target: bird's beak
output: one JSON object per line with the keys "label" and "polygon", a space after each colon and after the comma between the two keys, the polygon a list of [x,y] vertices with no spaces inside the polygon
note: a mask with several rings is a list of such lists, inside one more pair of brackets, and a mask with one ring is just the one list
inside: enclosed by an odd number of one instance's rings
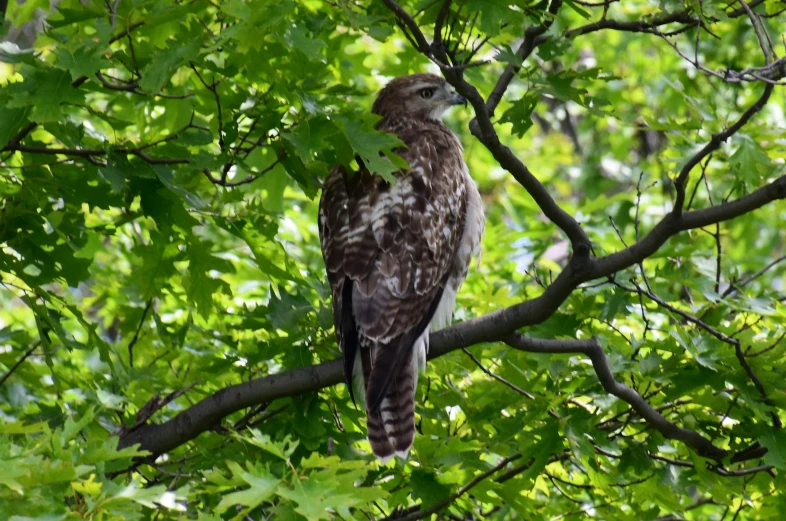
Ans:
{"label": "bird's beak", "polygon": [[449,100],[450,105],[464,105],[465,107],[469,104],[468,103],[467,99],[461,95],[457,93],[455,93]]}

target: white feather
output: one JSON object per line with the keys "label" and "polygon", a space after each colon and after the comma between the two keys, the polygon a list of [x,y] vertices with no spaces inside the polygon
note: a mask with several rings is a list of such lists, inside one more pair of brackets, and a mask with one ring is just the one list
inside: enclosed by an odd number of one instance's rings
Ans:
{"label": "white feather", "polygon": [[378,457],[378,458],[380,465],[384,465],[388,463],[393,457],[395,455],[390,455],[388,456],[382,457]]}
{"label": "white feather", "polygon": [[426,362],[426,356],[428,352],[429,332],[430,328],[428,325],[420,336],[413,345],[412,367],[414,378],[414,388],[417,389],[418,377],[419,373],[425,372]]}
{"label": "white feather", "polygon": [[411,446],[405,451],[395,451],[394,454],[401,459],[407,459]]}
{"label": "white feather", "polygon": [[448,281],[443,291],[442,296],[434,315],[430,323],[431,328],[435,331],[447,327],[451,322],[453,314],[455,310],[457,287],[461,282],[456,280],[452,276]]}

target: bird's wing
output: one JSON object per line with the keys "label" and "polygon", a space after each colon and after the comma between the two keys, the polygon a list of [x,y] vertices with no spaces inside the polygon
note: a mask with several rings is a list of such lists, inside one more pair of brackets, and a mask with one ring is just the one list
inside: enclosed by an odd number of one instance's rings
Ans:
{"label": "bird's wing", "polygon": [[367,387],[368,406],[373,410],[380,402],[396,370],[408,356],[413,343],[424,330],[435,310],[458,247],[462,231],[466,190],[460,146],[452,135],[452,142],[425,137],[408,142],[409,148],[400,153],[410,164],[410,170],[396,173],[397,182],[392,185],[363,169],[349,179],[343,167],[336,167],[325,181],[319,215],[321,243],[333,295],[335,328],[344,353],[345,375],[350,385],[358,338],[351,338],[355,331],[365,339],[384,345],[373,362],[383,370],[371,372]]}

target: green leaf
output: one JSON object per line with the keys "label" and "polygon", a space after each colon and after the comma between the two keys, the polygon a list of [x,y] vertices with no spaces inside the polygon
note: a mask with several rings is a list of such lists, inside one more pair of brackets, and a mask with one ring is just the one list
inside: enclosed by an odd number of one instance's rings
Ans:
{"label": "green leaf", "polygon": [[118,153],[110,149],[106,157],[106,165],[98,170],[103,179],[110,183],[114,191],[120,191],[126,187],[126,179],[134,174],[135,170],[132,166],[125,154]]}
{"label": "green leaf", "polygon": [[258,429],[250,429],[251,437],[241,436],[242,439],[256,446],[265,450],[283,460],[288,460],[297,448],[300,443],[296,440],[292,440],[290,436],[286,436],[282,441],[274,441],[268,435],[262,434]]}
{"label": "green leaf", "polygon": [[[537,52],[539,57],[544,60],[552,60],[565,54],[567,50],[571,48],[572,40],[561,38],[555,38],[548,40],[537,48]],[[570,5],[573,6],[572,2]]]}
{"label": "green leaf", "polygon": [[11,516],[9,521],[62,521],[68,517],[68,514],[47,514],[35,517],[23,516]]}
{"label": "green leaf", "polygon": [[[58,29],[70,25],[97,19],[103,17],[106,13],[99,4],[85,4],[80,2],[79,9],[72,9],[64,6],[63,3],[55,7],[58,9],[47,18],[47,23],[53,28]],[[68,1],[64,4],[68,6]]]}
{"label": "green leaf", "polygon": [[764,462],[777,468],[782,469],[786,469],[786,433],[781,430],[768,429],[765,433],[761,435],[758,439],[761,444],[768,449],[764,457]]}
{"label": "green leaf", "polygon": [[97,43],[92,46],[86,44],[79,47],[72,51],[65,48],[58,49],[57,56],[57,63],[59,67],[66,69],[70,72],[72,81],[82,76],[93,77],[96,72],[109,67],[110,63],[104,55],[104,47]]}
{"label": "green leaf", "polygon": [[51,68],[39,68],[27,77],[23,87],[16,90],[16,94],[12,94],[7,106],[11,108],[27,108],[31,106],[30,119],[37,122],[54,122],[62,119],[62,105],[67,103],[81,105],[85,97],[82,91],[71,86],[71,77],[68,71]]}
{"label": "green leaf", "polygon": [[173,74],[181,67],[187,64],[198,56],[202,42],[197,39],[193,39],[180,46],[175,45],[154,55],[149,65],[142,70],[142,78],[139,82],[139,86],[146,92],[157,93],[166,86]]}
{"label": "green leaf", "polygon": [[141,265],[135,269],[133,278],[136,290],[142,300],[148,300],[157,295],[160,290],[168,284],[169,277],[175,274],[174,261],[182,256],[176,244],[168,242],[165,237],[159,234],[153,234],[151,244],[138,246],[133,250],[137,259],[141,260]]}
{"label": "green leaf", "polygon": [[193,146],[206,145],[211,143],[214,141],[212,133],[208,129],[190,127],[181,133],[178,138],[179,142],[185,145]]}
{"label": "green leaf", "polygon": [[377,131],[372,128],[378,117],[365,115],[358,120],[345,117],[336,117],[335,122],[349,142],[354,152],[359,155],[370,172],[380,175],[388,182],[394,183],[395,179],[392,174],[407,165],[402,165],[402,161],[392,150],[404,144],[393,134]]}
{"label": "green leaf", "polygon": [[328,514],[332,511],[336,511],[342,516],[352,517],[350,507],[375,501],[385,496],[380,491],[358,485],[366,475],[368,468],[363,462],[341,462],[338,457],[325,458],[313,453],[301,463],[304,469],[322,468],[309,473],[304,477],[296,476],[292,487],[279,489],[279,495],[296,503],[295,511],[310,520],[332,519]]}
{"label": "green leaf", "polygon": [[566,5],[567,5],[574,11],[583,17],[583,18],[588,20],[592,18],[591,14],[584,9],[580,5],[570,0],[565,0]]}
{"label": "green leaf", "polygon": [[[553,423],[549,424],[526,438],[526,442],[527,448],[522,452],[528,457],[534,457],[533,463],[521,475],[524,480],[533,480],[545,467],[550,456],[562,448],[562,439],[556,427]],[[537,440],[533,444],[533,438]]]}
{"label": "green leaf", "polygon": [[10,108],[6,105],[8,102],[8,98],[2,95],[4,93],[0,92],[0,148],[5,147],[11,139],[15,137],[18,131],[24,126],[26,118],[30,111],[30,108]]}
{"label": "green leaf", "polygon": [[421,500],[424,508],[427,508],[447,498],[451,493],[451,488],[439,482],[433,471],[425,469],[414,469],[410,476],[410,481],[412,488],[412,492],[414,497]]}
{"label": "green leaf", "polygon": [[181,502],[185,499],[184,490],[173,491],[167,490],[166,485],[160,485],[145,487],[141,487],[139,480],[134,480],[127,486],[114,495],[112,499],[124,499],[129,500],[151,509],[158,509],[159,506],[167,509],[181,512],[185,511],[185,507]]}
{"label": "green leaf", "polygon": [[250,486],[249,488],[239,491],[224,495],[216,508],[217,513],[223,512],[231,506],[240,505],[253,509],[264,502],[273,495],[281,482],[281,480],[268,473],[260,473],[249,467],[249,472],[244,471],[237,463],[232,462],[228,462],[228,466],[234,475],[240,478]]}
{"label": "green leaf", "polygon": [[0,467],[0,485],[7,487],[15,492],[19,494],[24,494],[24,489],[17,479],[25,475],[25,469],[2,464]]}
{"label": "green leaf", "polygon": [[290,45],[302,53],[309,61],[324,62],[325,58],[321,51],[327,46],[321,39],[315,38],[298,26],[293,26],[288,28],[284,36],[284,42],[288,45]]}
{"label": "green leaf", "polygon": [[230,286],[222,280],[211,276],[210,271],[216,271],[227,273],[234,271],[231,264],[213,255],[210,251],[210,243],[202,242],[194,242],[189,244],[186,254],[189,260],[189,275],[186,281],[186,289],[189,300],[194,303],[199,314],[206,318],[213,312],[213,295],[217,292],[225,292],[231,294]]}
{"label": "green leaf", "polygon": [[505,45],[500,48],[499,52],[495,55],[495,60],[503,62],[512,65],[516,67],[521,67],[523,64],[523,60],[521,56],[516,52],[508,45]]}
{"label": "green leaf", "polygon": [[184,187],[179,183],[173,170],[164,165],[149,165],[149,168],[154,171],[159,180],[169,189],[180,196],[193,208],[202,209],[207,207],[203,200],[198,196]]}
{"label": "green leaf", "polygon": [[531,119],[531,115],[537,105],[539,100],[539,96],[528,93],[520,99],[513,102],[508,110],[504,112],[500,120],[501,123],[512,123],[512,131],[516,136],[520,138],[532,127],[533,123]]}
{"label": "green leaf", "polygon": [[750,183],[758,183],[762,178],[771,174],[773,167],[772,161],[762,147],[753,140],[746,136],[741,136],[742,140],[739,146],[729,159],[731,165],[744,181]]}

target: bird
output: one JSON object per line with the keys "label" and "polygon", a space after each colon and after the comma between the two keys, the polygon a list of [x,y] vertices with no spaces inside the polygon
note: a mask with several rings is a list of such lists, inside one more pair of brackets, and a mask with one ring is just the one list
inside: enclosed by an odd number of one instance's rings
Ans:
{"label": "bird", "polygon": [[453,318],[457,291],[467,276],[472,259],[479,254],[485,224],[482,199],[463,159],[463,148],[457,136],[442,122],[442,114],[453,105],[467,105],[467,99],[454,92],[444,78],[428,72],[393,78],[378,94],[370,111],[381,117],[376,129],[396,135],[405,146],[393,150],[408,162],[409,168],[394,172],[394,184],[371,171],[358,159],[358,168],[336,165],[324,180],[318,215],[320,242],[332,296],[334,324],[337,341],[342,351],[344,377],[354,404],[356,396],[366,409],[367,435],[373,454],[384,464],[395,455],[406,460],[415,437],[415,392],[419,373],[425,369],[430,331],[446,327]]}

